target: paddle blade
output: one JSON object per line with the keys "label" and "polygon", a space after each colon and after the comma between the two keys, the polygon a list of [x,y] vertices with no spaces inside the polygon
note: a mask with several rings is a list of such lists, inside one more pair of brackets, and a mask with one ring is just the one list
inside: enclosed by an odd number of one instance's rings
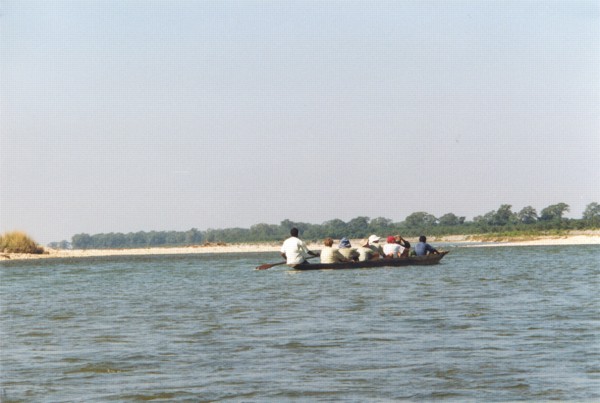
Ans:
{"label": "paddle blade", "polygon": [[273,264],[264,264],[255,268],[255,270],[262,270],[269,269],[275,266],[282,265],[286,263],[286,261],[282,261],[284,262],[281,262]]}

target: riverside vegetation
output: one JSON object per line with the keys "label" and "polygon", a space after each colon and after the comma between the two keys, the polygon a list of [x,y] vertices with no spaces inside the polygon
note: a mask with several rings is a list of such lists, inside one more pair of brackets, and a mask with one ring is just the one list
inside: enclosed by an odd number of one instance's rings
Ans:
{"label": "riverside vegetation", "polygon": [[4,253],[16,253],[39,254],[44,253],[44,249],[37,244],[36,242],[23,232],[10,232],[0,236],[0,251]]}
{"label": "riverside vegetation", "polygon": [[531,206],[527,206],[517,212],[513,212],[511,204],[503,204],[498,209],[476,217],[471,222],[450,212],[439,217],[425,212],[416,212],[409,215],[401,222],[394,222],[388,218],[380,217],[372,219],[362,216],[354,218],[347,222],[339,219],[330,220],[320,224],[314,224],[284,220],[279,225],[260,223],[247,228],[210,229],[203,231],[193,228],[187,231],[160,231],[98,234],[92,235],[81,233],[73,236],[71,241],[51,242],[49,246],[56,249],[107,249],[161,247],[195,245],[211,243],[243,243],[278,242],[287,237],[292,226],[300,229],[303,239],[310,241],[316,241],[325,237],[342,238],[364,238],[371,234],[391,234],[400,233],[408,237],[415,237],[424,234],[431,236],[472,235],[474,240],[489,239],[529,239],[541,235],[561,235],[569,231],[595,229],[600,228],[600,205],[594,201],[588,205],[580,219],[565,218],[564,214],[569,211],[569,204],[559,203],[546,207],[538,214],[536,209]]}

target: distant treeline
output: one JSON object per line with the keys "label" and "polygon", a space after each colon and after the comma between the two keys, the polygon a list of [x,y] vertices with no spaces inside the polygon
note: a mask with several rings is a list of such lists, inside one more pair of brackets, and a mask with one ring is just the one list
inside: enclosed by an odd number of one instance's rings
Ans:
{"label": "distant treeline", "polygon": [[53,242],[47,246],[55,248],[69,249],[142,248],[147,247],[195,245],[220,242],[233,243],[281,241],[289,236],[289,229],[297,226],[303,239],[316,241],[326,237],[341,238],[365,238],[372,234],[384,235],[401,234],[406,237],[415,237],[422,234],[433,236],[468,234],[480,234],[506,232],[537,232],[542,231],[592,229],[600,228],[600,205],[594,201],[587,206],[581,219],[570,219],[562,217],[569,211],[569,205],[562,203],[551,205],[541,210],[539,214],[533,207],[528,206],[514,213],[511,205],[503,204],[497,209],[468,221],[463,217],[450,213],[437,217],[426,212],[416,212],[411,214],[402,222],[393,222],[389,219],[381,217],[372,219],[361,216],[346,222],[337,218],[320,224],[314,224],[284,220],[279,225],[260,223],[247,228],[210,229],[203,231],[193,228],[185,232],[169,231],[158,231],[126,233],[114,233],[90,235],[82,233],[73,236],[72,241]]}

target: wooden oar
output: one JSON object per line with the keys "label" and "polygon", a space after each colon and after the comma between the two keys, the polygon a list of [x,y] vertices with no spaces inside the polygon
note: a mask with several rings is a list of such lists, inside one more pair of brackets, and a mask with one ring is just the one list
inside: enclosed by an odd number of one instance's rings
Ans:
{"label": "wooden oar", "polygon": [[[272,264],[264,264],[259,266],[254,269],[256,270],[264,270],[269,269],[276,266],[282,265],[287,263],[287,261],[282,261],[284,262],[280,262]],[[311,256],[306,259],[311,259],[319,256]]]}
{"label": "wooden oar", "polygon": [[256,270],[264,270],[269,269],[273,267],[287,263],[287,261],[285,261],[281,262],[272,264],[264,264],[259,266],[254,269]]}

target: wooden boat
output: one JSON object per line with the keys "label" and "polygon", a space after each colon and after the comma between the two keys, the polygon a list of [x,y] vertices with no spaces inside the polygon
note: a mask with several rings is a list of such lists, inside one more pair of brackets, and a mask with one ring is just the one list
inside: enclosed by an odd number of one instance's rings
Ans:
{"label": "wooden boat", "polygon": [[447,251],[443,251],[438,254],[432,254],[424,256],[411,256],[407,258],[382,259],[354,262],[343,262],[327,264],[318,263],[314,264],[303,264],[291,265],[291,267],[296,270],[327,270],[350,269],[366,268],[385,267],[394,267],[418,265],[431,265],[438,264],[443,257],[449,252]]}

